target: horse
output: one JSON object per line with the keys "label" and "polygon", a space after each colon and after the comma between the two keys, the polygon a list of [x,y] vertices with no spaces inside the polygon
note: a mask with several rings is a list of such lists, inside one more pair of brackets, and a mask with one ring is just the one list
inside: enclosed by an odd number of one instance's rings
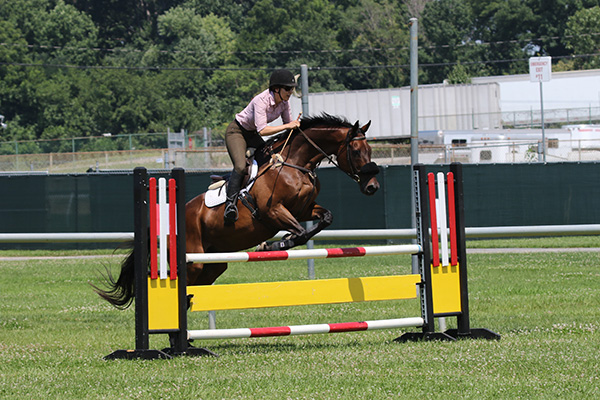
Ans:
{"label": "horse", "polygon": [[[316,199],[321,187],[315,171],[323,160],[327,159],[357,183],[361,192],[369,196],[375,194],[380,185],[376,178],[379,168],[371,159],[371,150],[365,135],[371,122],[359,128],[359,122],[352,124],[345,118],[322,113],[318,116],[302,118],[299,128],[281,133],[267,142],[255,155],[259,168],[247,196],[242,196],[238,203],[238,220],[232,225],[224,223],[224,205],[209,208],[205,203],[205,192],[186,202],[186,253],[234,252],[258,246],[257,250],[285,250],[304,244],[316,234],[331,224],[333,220],[332,212],[317,204]],[[109,288],[105,291],[94,286],[95,292],[118,308],[128,308],[134,297],[133,250],[122,263],[119,278],[115,281],[109,273],[107,277]],[[187,285],[210,285],[227,270],[227,263],[208,264],[187,263]],[[280,231],[290,232],[280,240],[265,242]],[[318,221],[307,230],[300,224],[305,221]]]}

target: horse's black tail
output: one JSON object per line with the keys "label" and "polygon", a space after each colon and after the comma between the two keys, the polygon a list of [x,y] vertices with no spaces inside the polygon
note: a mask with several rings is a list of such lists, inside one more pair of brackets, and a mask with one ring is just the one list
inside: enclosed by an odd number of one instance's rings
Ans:
{"label": "horse's black tail", "polygon": [[[121,270],[118,278],[115,280],[107,267],[105,278],[108,284],[108,287],[105,291],[90,283],[96,293],[102,298],[106,300],[118,309],[126,309],[132,304],[135,294],[134,252],[133,249],[121,264]],[[133,247],[133,242],[131,242],[131,247]]]}

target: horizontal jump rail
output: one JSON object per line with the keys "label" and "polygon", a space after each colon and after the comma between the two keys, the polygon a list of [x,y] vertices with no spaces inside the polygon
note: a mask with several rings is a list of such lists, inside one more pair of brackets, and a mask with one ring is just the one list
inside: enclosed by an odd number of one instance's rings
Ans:
{"label": "horizontal jump rail", "polygon": [[[477,227],[465,227],[466,238],[486,238],[527,237],[600,235],[600,224],[580,224],[578,225],[549,225],[525,226]],[[112,242],[122,242],[134,239],[134,232],[78,232],[76,233],[0,233],[0,243],[80,243],[89,242],[93,243]],[[408,229],[376,229],[354,230],[325,230],[320,232],[311,239],[316,240],[345,240],[414,239],[416,235],[416,229],[406,228]],[[279,239],[288,234],[288,232],[281,231],[272,238]]]}
{"label": "horizontal jump rail", "polygon": [[133,240],[134,236],[133,232],[88,232],[86,233],[78,232],[76,233],[0,233],[0,243],[78,243],[89,242],[93,243],[116,242],[121,242]]}
{"label": "horizontal jump rail", "polygon": [[187,294],[192,296],[190,303],[190,311],[233,310],[257,308],[342,303],[373,301],[411,299],[416,298],[416,285],[421,282],[421,276],[417,274],[382,276],[354,278],[344,278],[292,281],[192,286],[187,286]]}
{"label": "horizontal jump rail", "polygon": [[186,258],[187,262],[211,263],[232,262],[243,262],[272,261],[298,259],[313,259],[368,256],[407,254],[419,254],[423,248],[419,245],[394,245],[392,246],[380,246],[364,247],[321,249],[292,250],[282,251],[247,252],[225,253],[187,253]]}
{"label": "horizontal jump rail", "polygon": [[369,321],[325,324],[300,325],[275,327],[253,328],[218,329],[202,330],[188,330],[188,340],[230,339],[235,338],[266,337],[280,336],[299,335],[335,333],[372,330],[391,329],[409,327],[422,327],[425,321],[420,317],[407,318]]}

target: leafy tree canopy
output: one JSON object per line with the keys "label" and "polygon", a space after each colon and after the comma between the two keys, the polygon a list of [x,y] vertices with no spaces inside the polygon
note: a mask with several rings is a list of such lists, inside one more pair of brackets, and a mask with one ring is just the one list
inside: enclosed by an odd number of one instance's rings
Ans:
{"label": "leafy tree canopy", "polygon": [[[94,136],[104,133],[164,132],[168,129],[196,131],[206,126],[221,134],[228,122],[254,95],[266,87],[272,69],[285,67],[298,74],[301,63],[309,65],[310,91],[349,90],[405,86],[409,84],[409,18],[419,17],[419,37],[420,83],[467,82],[475,75],[527,73],[527,58],[533,55],[551,55],[562,69],[600,68],[600,0],[343,0],[250,0],[0,0],[0,113],[6,117],[7,128],[1,131],[0,140]],[[32,144],[30,151],[45,151]]]}

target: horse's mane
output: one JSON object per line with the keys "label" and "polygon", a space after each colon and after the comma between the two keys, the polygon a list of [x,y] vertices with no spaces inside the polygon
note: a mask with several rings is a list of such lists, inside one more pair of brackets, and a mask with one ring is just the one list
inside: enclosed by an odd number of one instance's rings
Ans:
{"label": "horse's mane", "polygon": [[[334,128],[341,127],[351,128],[352,124],[344,117],[331,115],[326,113],[322,113],[318,115],[303,117],[301,121],[300,129],[304,131],[316,127]],[[273,136],[266,142],[266,146],[272,145],[277,141],[283,138],[287,138],[288,130]],[[297,130],[293,133],[296,134]]]}
{"label": "horse's mane", "polygon": [[346,118],[338,116],[334,116],[326,113],[321,113],[320,115],[314,116],[309,116],[302,119],[300,128],[304,130],[309,129],[316,126],[323,127],[345,127],[349,128],[353,126]]}

